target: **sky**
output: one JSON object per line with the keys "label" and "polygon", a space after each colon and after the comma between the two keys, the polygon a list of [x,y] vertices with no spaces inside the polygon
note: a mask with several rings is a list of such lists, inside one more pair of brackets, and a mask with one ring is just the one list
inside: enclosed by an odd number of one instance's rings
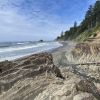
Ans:
{"label": "sky", "polygon": [[72,26],[75,21],[77,21],[78,24],[82,21],[89,6],[89,5],[94,4],[96,0],[0,0],[0,42],[3,41],[37,41],[41,39],[46,40],[52,40],[54,39],[62,33],[60,32],[67,30]]}

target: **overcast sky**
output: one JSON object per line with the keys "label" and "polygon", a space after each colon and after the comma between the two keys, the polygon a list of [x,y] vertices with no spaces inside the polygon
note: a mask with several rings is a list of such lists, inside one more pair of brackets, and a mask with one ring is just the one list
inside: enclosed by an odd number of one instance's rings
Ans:
{"label": "overcast sky", "polygon": [[85,13],[87,10],[90,4],[94,4],[95,0],[0,0],[0,41],[27,41],[29,40],[34,41],[42,39],[45,40],[52,40],[56,38],[61,32],[62,30],[66,31],[65,30],[69,29],[69,27],[73,25],[74,21],[76,21],[79,23],[81,22],[84,17]]}

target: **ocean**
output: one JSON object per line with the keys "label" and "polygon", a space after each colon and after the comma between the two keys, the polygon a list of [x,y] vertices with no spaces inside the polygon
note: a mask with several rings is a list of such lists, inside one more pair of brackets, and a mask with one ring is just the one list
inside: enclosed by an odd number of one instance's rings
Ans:
{"label": "ocean", "polygon": [[31,42],[33,41],[29,42],[28,41],[26,42],[0,42],[0,61],[8,60],[12,60],[22,57],[27,56],[33,54],[44,52],[48,52],[49,51],[57,48],[63,45],[58,42],[53,42],[55,41],[51,42]]}

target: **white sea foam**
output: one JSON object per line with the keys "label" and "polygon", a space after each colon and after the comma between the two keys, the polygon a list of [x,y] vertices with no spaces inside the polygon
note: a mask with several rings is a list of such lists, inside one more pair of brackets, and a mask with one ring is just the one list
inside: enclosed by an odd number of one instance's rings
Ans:
{"label": "white sea foam", "polygon": [[19,43],[21,42],[17,43],[18,44],[26,44],[24,43]]}
{"label": "white sea foam", "polygon": [[12,47],[0,49],[0,52],[9,52],[21,50],[29,49],[39,47],[46,45],[46,43],[42,43],[40,44],[27,46],[17,47]]}
{"label": "white sea foam", "polygon": [[[9,54],[4,57],[2,57],[1,56],[0,61],[9,60],[13,60],[21,57],[28,56],[32,54],[34,54],[38,53],[52,50],[61,46],[63,46],[63,45],[57,42],[48,42],[46,43],[40,43],[36,45],[29,46],[21,47],[23,48],[19,47],[21,48],[15,48],[5,49],[5,51],[4,52],[9,52],[8,53],[11,51],[20,50],[29,49],[37,47],[37,50],[29,53],[21,54],[9,55]],[[38,49],[39,46],[41,48],[42,45],[44,47],[42,49]],[[3,52],[2,52],[0,52],[0,53],[4,53]],[[24,51],[23,50],[23,52],[24,52]],[[11,54],[12,54],[12,53],[11,52]]]}

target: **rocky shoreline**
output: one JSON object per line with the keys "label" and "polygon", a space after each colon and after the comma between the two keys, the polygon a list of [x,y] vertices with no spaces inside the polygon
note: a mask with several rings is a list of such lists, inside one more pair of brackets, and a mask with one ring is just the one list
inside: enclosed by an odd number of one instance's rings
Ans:
{"label": "rocky shoreline", "polygon": [[[8,61],[0,62],[0,100],[100,100],[100,64],[98,64],[94,62],[96,61],[99,63],[99,51],[100,49],[98,45],[95,45],[95,47],[92,47],[93,49],[90,49],[90,45],[86,43],[87,44],[76,44],[72,42],[64,42],[64,46],[57,49],[49,53],[44,53],[36,54],[26,57],[22,58],[12,61]],[[95,59],[90,59],[88,60],[90,57]],[[94,53],[93,50],[95,51]],[[90,64],[93,63],[95,64]]]}

